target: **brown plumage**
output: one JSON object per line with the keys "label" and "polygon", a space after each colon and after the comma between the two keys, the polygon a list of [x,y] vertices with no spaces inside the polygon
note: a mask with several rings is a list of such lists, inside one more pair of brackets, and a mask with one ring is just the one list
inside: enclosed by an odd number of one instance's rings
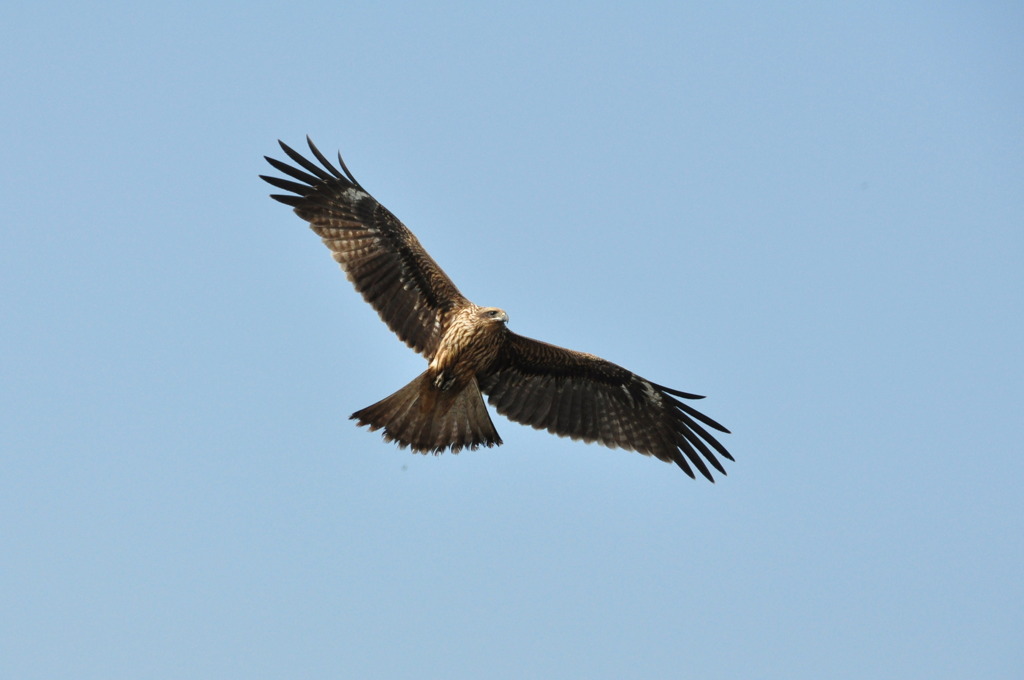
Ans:
{"label": "brown plumage", "polygon": [[306,138],[317,165],[280,141],[281,148],[298,167],[267,157],[269,164],[292,179],[261,176],[266,182],[291,193],[271,197],[291,207],[320,236],[355,287],[376,310],[390,329],[429,361],[426,371],[394,394],[353,414],[351,418],[373,430],[383,429],[383,438],[422,453],[500,445],[501,441],[484,404],[483,394],[498,412],[515,421],[562,436],[635,451],[674,463],[694,478],[693,468],[714,482],[709,466],[726,474],[715,453],[732,461],[732,457],[704,426],[727,433],[725,428],[679,399],[703,398],[658,385],[599,357],[526,338],[507,330],[508,314],[495,307],[479,307],[465,298],[419,243],[415,236],[357,182],[339,155],[340,171]]}

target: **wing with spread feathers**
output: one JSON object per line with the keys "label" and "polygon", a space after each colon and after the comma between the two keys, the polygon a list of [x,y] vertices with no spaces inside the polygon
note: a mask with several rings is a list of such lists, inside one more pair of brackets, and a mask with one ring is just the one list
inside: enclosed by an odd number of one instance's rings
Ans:
{"label": "wing with spread feathers", "polygon": [[512,420],[562,436],[640,452],[677,465],[690,476],[695,477],[691,465],[709,480],[714,481],[706,462],[724,475],[725,471],[715,453],[730,460],[734,459],[704,426],[726,433],[727,429],[681,400],[703,398],[655,384],[617,365],[590,354],[565,349],[508,332],[498,360],[492,370],[478,377],[481,390],[498,412]]}
{"label": "wing with spread feathers", "polygon": [[355,287],[379,314],[382,319],[407,345],[431,359],[452,313],[469,303],[405,225],[366,191],[355,179],[339,155],[340,172],[306,137],[318,165],[281,142],[281,147],[296,166],[268,157],[267,162],[291,179],[260,175],[269,184],[292,193],[272,195],[274,199],[292,207],[322,239]]}

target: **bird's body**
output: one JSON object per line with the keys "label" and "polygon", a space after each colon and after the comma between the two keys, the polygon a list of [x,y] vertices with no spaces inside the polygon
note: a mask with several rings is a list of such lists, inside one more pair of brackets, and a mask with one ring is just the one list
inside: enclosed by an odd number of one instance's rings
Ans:
{"label": "bird's body", "polygon": [[272,196],[293,208],[323,240],[363,298],[374,307],[391,330],[429,361],[426,371],[392,395],[351,415],[354,420],[372,430],[382,429],[385,439],[418,452],[442,452],[502,444],[483,402],[484,393],[495,408],[510,419],[564,436],[636,451],[675,463],[693,478],[692,466],[713,481],[705,461],[724,475],[725,471],[715,453],[731,460],[732,456],[701,424],[727,433],[726,428],[676,398],[696,399],[701,397],[660,386],[604,359],[519,336],[507,329],[508,316],[502,309],[478,306],[465,298],[405,226],[358,184],[339,156],[340,172],[308,141],[319,167],[281,142],[282,149],[301,169],[267,157],[269,164],[295,180],[262,176],[268,183],[292,193]]}
{"label": "bird's body", "polygon": [[440,452],[449,447],[454,453],[463,448],[501,445],[501,440],[484,405],[477,381],[477,375],[486,373],[495,363],[501,343],[500,335],[507,332],[507,314],[496,308],[482,308],[471,304],[458,311],[448,324],[426,371],[410,384],[384,400],[355,413],[352,417],[372,430],[383,428],[387,438],[420,452]]}
{"label": "bird's body", "polygon": [[502,340],[501,335],[507,332],[508,315],[498,308],[483,308],[471,304],[458,312],[451,321],[442,336],[437,350],[429,365],[428,370],[437,389],[456,389],[465,385],[479,373],[485,372],[495,363]]}

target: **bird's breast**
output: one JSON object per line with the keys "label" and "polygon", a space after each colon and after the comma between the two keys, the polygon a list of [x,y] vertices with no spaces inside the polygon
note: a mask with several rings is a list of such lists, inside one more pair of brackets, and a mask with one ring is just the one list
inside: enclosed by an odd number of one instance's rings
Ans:
{"label": "bird's breast", "polygon": [[[497,336],[488,325],[475,324],[468,320],[457,319],[448,329],[443,336],[429,368],[435,377],[435,384],[439,389],[448,389],[453,386],[462,386],[477,374],[492,364],[497,355],[500,343]],[[447,386],[442,388],[441,383]]]}

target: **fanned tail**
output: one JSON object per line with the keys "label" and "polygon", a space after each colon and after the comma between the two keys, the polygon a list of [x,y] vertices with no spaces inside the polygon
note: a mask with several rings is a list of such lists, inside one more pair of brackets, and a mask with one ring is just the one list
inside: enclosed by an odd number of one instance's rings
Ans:
{"label": "fanned tail", "polygon": [[491,447],[503,443],[493,425],[476,381],[472,379],[460,392],[450,393],[436,389],[426,372],[390,396],[353,414],[350,418],[374,431],[382,428],[385,441],[395,441],[401,449],[407,446],[417,452],[438,454],[449,448],[454,454],[464,448],[475,449],[481,446]]}

